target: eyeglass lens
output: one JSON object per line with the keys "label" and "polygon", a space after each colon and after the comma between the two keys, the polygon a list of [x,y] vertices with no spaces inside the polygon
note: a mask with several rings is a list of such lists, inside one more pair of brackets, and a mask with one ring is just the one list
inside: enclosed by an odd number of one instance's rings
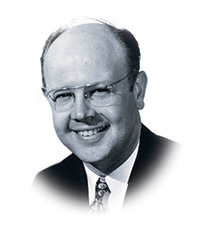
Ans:
{"label": "eyeglass lens", "polygon": [[[84,96],[87,101],[93,106],[105,106],[109,104],[110,102],[111,93],[112,93],[110,88],[108,87],[96,87],[98,88],[89,89],[85,91]],[[73,106],[75,100],[75,96],[73,92],[69,89],[64,89],[62,90],[58,90],[53,93],[52,98],[55,104],[55,108],[57,111],[61,111],[70,110]]]}

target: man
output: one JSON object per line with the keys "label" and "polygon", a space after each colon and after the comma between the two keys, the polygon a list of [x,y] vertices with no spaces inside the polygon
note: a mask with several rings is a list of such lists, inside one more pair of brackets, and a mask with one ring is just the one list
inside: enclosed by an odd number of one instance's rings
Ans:
{"label": "man", "polygon": [[[66,29],[61,29],[50,36],[46,43],[41,60],[42,67],[43,85],[42,90],[51,105],[55,130],[60,140],[73,153],[61,162],[46,169],[39,173],[35,180],[35,184],[42,186],[52,194],[64,198],[67,202],[71,197],[76,204],[82,204],[93,212],[99,210],[120,211],[127,199],[134,189],[143,179],[148,179],[147,175],[164,160],[166,153],[173,142],[158,136],[149,131],[141,122],[139,111],[144,108],[144,100],[147,78],[145,72],[139,71],[140,65],[140,51],[137,41],[129,31],[119,29],[107,23],[98,22],[82,24]],[[100,185],[95,183],[100,179]]]}

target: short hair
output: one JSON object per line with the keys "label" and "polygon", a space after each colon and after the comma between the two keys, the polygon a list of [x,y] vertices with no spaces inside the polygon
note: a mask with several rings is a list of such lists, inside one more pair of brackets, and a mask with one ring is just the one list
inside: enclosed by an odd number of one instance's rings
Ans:
{"label": "short hair", "polygon": [[[114,26],[114,25],[103,20],[93,19],[93,21],[88,23],[95,23],[104,24],[116,40],[119,42],[123,49],[125,53],[127,68],[128,73],[131,73],[131,77],[129,79],[132,87],[138,74],[140,69],[140,49],[137,41],[131,32],[126,29],[120,29]],[[69,29],[75,26],[73,25],[71,26],[67,26],[60,28],[49,36],[45,43],[40,61],[41,61],[41,64],[42,82],[44,88],[46,86],[44,74],[44,58],[50,47],[53,43],[58,37]],[[77,25],[80,25],[87,24],[80,22],[82,23]]]}

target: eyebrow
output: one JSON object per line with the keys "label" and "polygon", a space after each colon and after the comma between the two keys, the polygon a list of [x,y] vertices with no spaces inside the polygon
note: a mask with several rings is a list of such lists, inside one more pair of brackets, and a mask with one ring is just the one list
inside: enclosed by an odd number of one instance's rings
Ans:
{"label": "eyebrow", "polygon": [[106,84],[105,82],[107,81],[99,82],[95,82],[91,84],[87,84],[78,86],[72,87],[65,86],[57,88],[47,91],[47,87],[42,87],[42,91],[46,92],[46,94],[47,96],[50,92],[59,90],[70,89],[68,90],[73,89],[77,89],[86,87],[90,87],[100,85],[104,83],[105,83],[105,87],[111,86],[116,84],[123,80],[124,79],[128,77],[132,74],[134,73],[132,72],[129,73],[129,74],[118,80],[114,82],[108,83]]}
{"label": "eyebrow", "polygon": [[95,82],[91,84],[88,84],[77,86],[72,87],[68,86],[59,87],[51,90],[47,91],[47,87],[42,87],[42,90],[45,90],[47,93],[48,94],[53,91],[61,90],[70,89],[68,90],[73,89],[77,89],[87,87],[92,87],[96,86],[101,85],[106,87],[111,85],[116,83],[114,82],[110,83],[106,83],[105,81],[103,82]]}

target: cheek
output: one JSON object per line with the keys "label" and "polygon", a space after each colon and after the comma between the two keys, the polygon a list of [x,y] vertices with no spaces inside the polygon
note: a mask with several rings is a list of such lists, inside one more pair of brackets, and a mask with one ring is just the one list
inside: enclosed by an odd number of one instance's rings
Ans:
{"label": "cheek", "polygon": [[69,116],[65,113],[56,113],[54,110],[52,113],[53,118],[53,122],[55,130],[58,135],[58,136],[62,134],[62,133],[66,133],[68,130],[69,120]]}
{"label": "cheek", "polygon": [[134,104],[128,104],[127,102],[126,106],[120,107],[114,107],[112,111],[111,109],[110,112],[108,115],[111,125],[111,136],[112,138],[116,138],[118,140],[124,140],[124,138],[128,138],[134,134],[135,134],[140,123],[140,116],[138,111]]}
{"label": "cheek", "polygon": [[125,91],[124,93],[119,96],[121,97],[117,97],[115,101],[110,106],[110,117],[111,117],[115,120],[128,119],[134,114],[138,111],[137,108],[134,95],[130,92],[129,91],[127,92]]}
{"label": "cheek", "polygon": [[110,123],[114,125],[115,123],[116,125],[121,124],[119,125],[130,123],[132,124],[135,119],[138,118],[138,114],[139,114],[134,102],[127,102],[125,99],[123,103],[115,105],[110,105],[110,107],[104,108],[102,110],[100,114],[107,118],[110,122]]}

